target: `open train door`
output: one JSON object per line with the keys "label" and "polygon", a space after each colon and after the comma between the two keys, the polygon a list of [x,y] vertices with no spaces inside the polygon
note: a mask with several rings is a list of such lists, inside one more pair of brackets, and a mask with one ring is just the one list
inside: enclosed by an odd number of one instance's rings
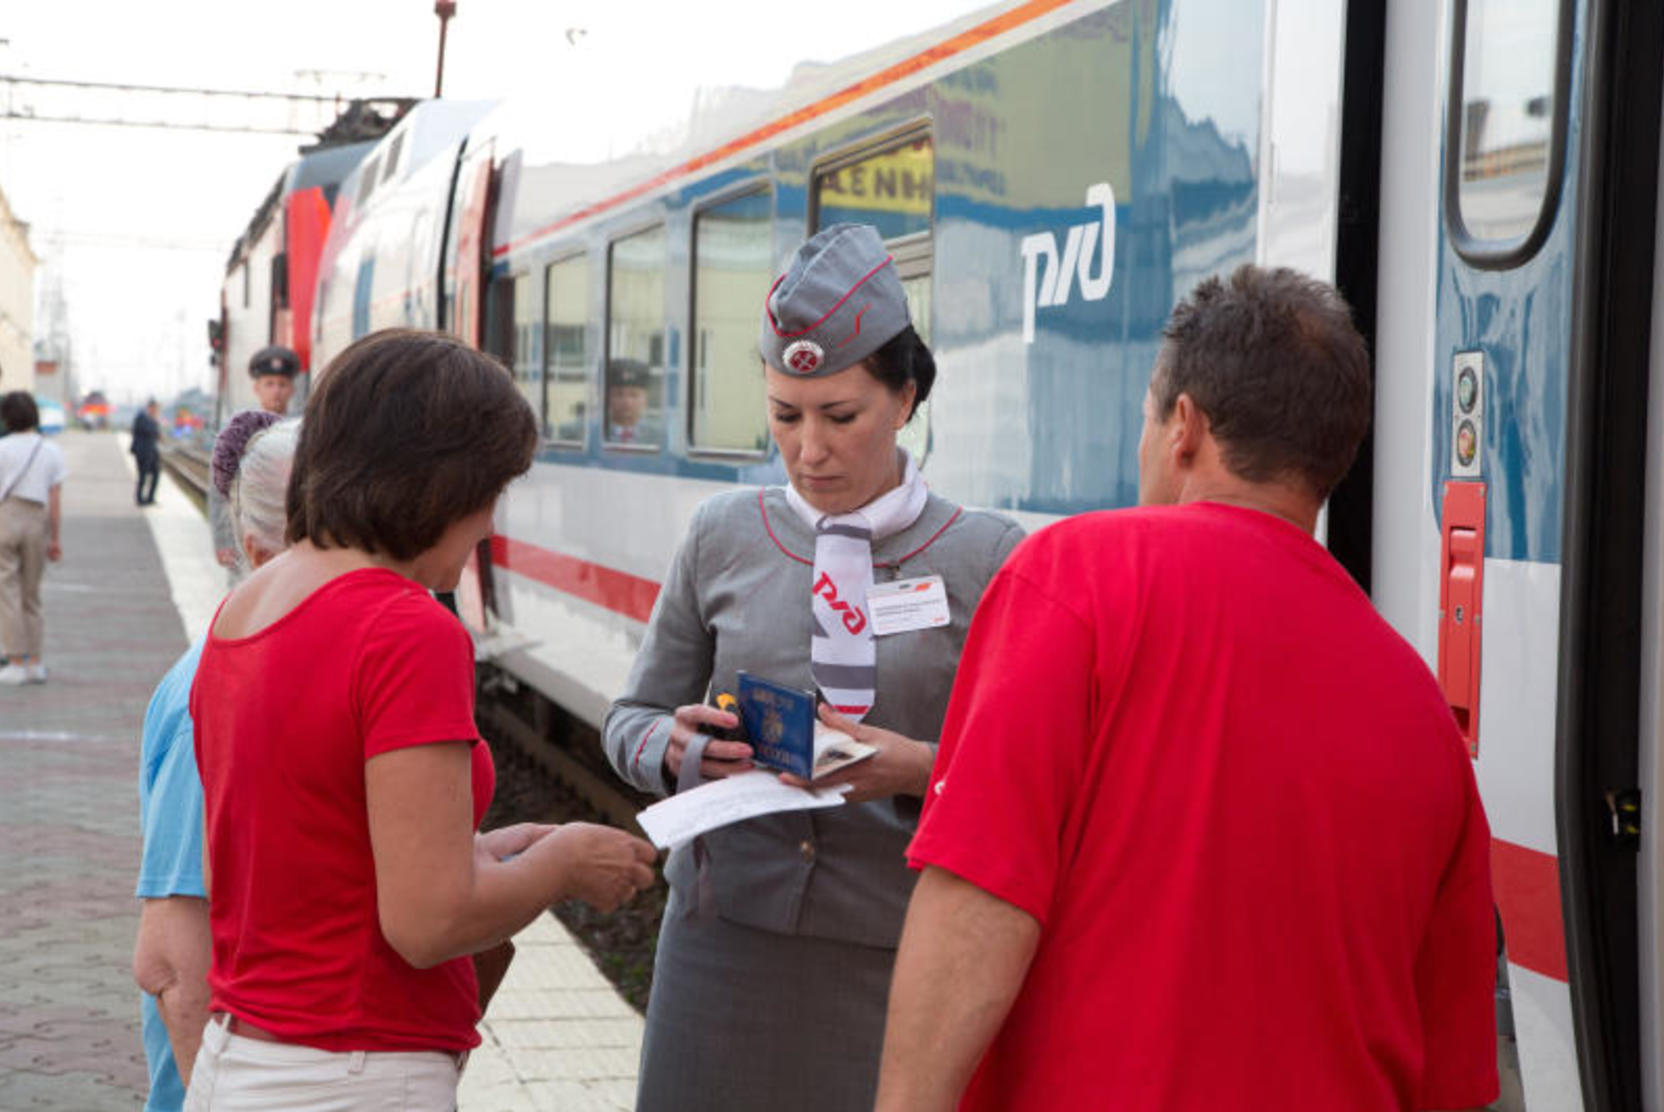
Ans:
{"label": "open train door", "polygon": [[[494,143],[488,139],[476,147],[469,143],[459,161],[452,195],[451,222],[443,265],[440,327],[479,349],[484,333],[486,271],[491,256],[489,238],[495,198]],[[476,638],[487,636],[494,607],[489,539],[471,555],[455,593],[455,610]]]}
{"label": "open train door", "polygon": [[448,306],[442,326],[475,347],[479,346],[484,333],[484,305],[485,274],[490,258],[488,239],[494,198],[494,143],[488,140],[478,146],[466,149],[459,163],[452,208],[453,222],[447,258],[444,304]]}
{"label": "open train door", "polygon": [[1466,737],[1491,828],[1493,883],[1500,925],[1498,1010],[1504,1111],[1571,1112],[1659,1107],[1658,989],[1643,986],[1642,963],[1656,979],[1657,910],[1638,906],[1638,864],[1647,826],[1638,757],[1656,755],[1655,725],[1640,712],[1658,669],[1658,575],[1649,613],[1643,594],[1643,526],[1657,530],[1659,493],[1645,467],[1658,182],[1661,13],[1657,5],[1604,0],[1396,0],[1385,7],[1384,63],[1390,90],[1382,111],[1372,585],[1374,603],[1435,669]]}

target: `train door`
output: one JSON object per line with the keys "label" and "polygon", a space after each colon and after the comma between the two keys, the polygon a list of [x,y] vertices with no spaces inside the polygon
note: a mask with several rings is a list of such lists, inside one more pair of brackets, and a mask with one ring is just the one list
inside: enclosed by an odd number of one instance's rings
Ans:
{"label": "train door", "polygon": [[[466,142],[453,180],[443,252],[439,294],[439,326],[479,349],[485,340],[486,278],[492,247],[489,238],[494,197],[494,141],[488,140],[476,147]],[[454,604],[461,620],[477,637],[488,634],[495,608],[489,539],[481,543],[470,558],[455,593]]]}
{"label": "train door", "polygon": [[1377,403],[1372,521],[1372,593],[1380,609],[1436,669],[1467,738],[1492,829],[1500,946],[1498,1012],[1505,1075],[1502,1108],[1552,1111],[1641,1108],[1642,1058],[1657,1055],[1657,1029],[1641,1047],[1637,884],[1641,727],[1643,469],[1659,139],[1659,14],[1653,6],[1590,0],[1409,0],[1387,6],[1385,32],[1377,311]]}
{"label": "train door", "polygon": [[478,348],[484,338],[485,270],[489,263],[491,246],[487,241],[493,188],[494,143],[488,141],[466,153],[458,174],[451,207],[452,219],[450,234],[455,246],[445,252],[454,267],[442,295],[449,310],[445,312],[445,328]]}
{"label": "train door", "polygon": [[[1664,1109],[1664,838],[1661,834],[1657,801],[1664,796],[1664,657],[1664,313],[1654,312],[1650,334],[1650,372],[1648,388],[1643,559],[1641,622],[1641,744],[1637,768],[1641,797],[1639,864],[1639,1031],[1642,1049],[1642,1088],[1646,1108]],[[1662,194],[1655,232],[1653,288],[1655,306],[1659,291],[1664,291],[1664,198]],[[1659,181],[1664,181],[1664,168],[1661,164]]]}

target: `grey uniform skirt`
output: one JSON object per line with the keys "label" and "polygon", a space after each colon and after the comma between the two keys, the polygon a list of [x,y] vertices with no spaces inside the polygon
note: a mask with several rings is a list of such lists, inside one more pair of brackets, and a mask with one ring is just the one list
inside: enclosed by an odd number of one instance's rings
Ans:
{"label": "grey uniform skirt", "polygon": [[742,1112],[789,1109],[793,1112],[846,1112],[870,1110],[875,1097],[894,950],[810,937],[783,935],[725,921],[714,914],[687,918],[687,904],[673,889],[659,937],[643,1047],[637,1112]]}

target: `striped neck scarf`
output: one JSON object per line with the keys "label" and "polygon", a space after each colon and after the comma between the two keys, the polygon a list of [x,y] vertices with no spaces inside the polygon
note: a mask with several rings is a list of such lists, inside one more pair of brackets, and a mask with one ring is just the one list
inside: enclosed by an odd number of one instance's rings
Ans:
{"label": "striped neck scarf", "polygon": [[788,483],[785,494],[790,505],[817,533],[812,585],[811,675],[824,697],[839,713],[858,721],[870,710],[875,697],[876,649],[867,609],[867,593],[873,585],[872,544],[911,526],[923,512],[929,493],[913,459],[905,450],[897,449],[905,470],[901,484],[858,510],[840,515],[826,515],[815,509]]}

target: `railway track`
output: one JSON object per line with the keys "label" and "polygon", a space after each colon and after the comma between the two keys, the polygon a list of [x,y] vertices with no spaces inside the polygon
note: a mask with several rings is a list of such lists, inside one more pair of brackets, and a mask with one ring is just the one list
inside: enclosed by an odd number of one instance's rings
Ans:
{"label": "railway track", "polygon": [[208,453],[194,446],[174,444],[164,448],[161,455],[162,466],[169,472],[198,506],[205,510],[211,473],[211,458]]}
{"label": "railway track", "polygon": [[[539,698],[505,674],[486,665],[482,670],[475,715],[482,732],[494,746],[509,746],[531,767],[559,782],[592,813],[570,817],[601,821],[640,834],[635,818],[639,811],[655,800],[619,781],[603,756],[599,736],[593,727]],[[501,790],[513,790],[513,785],[503,784]]]}

